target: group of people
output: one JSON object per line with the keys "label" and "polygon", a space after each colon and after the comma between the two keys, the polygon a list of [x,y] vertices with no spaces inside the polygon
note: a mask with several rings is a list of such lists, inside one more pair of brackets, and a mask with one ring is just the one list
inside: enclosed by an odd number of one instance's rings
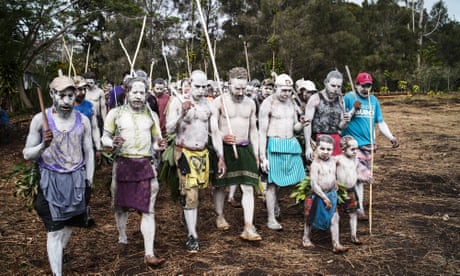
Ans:
{"label": "group of people", "polygon": [[[104,93],[97,88],[93,74],[72,78],[61,76],[55,78],[49,85],[53,106],[33,117],[23,154],[25,159],[36,161],[40,174],[39,192],[36,202],[36,208],[48,231],[47,248],[52,274],[61,275],[65,248],[72,232],[71,226],[89,227],[89,202],[98,152],[104,147],[113,148],[112,206],[118,231],[118,249],[120,254],[126,250],[128,239],[126,232],[129,210],[133,209],[142,214],[140,228],[144,241],[144,264],[157,267],[167,260],[154,254],[155,224],[155,204],[159,189],[157,174],[162,151],[169,147],[165,135],[174,135],[174,157],[179,183],[180,200],[187,232],[185,245],[188,252],[197,253],[200,249],[197,227],[200,190],[212,183],[217,229],[226,231],[230,227],[224,213],[226,187],[240,187],[242,194],[241,205],[243,209],[244,223],[240,238],[250,241],[263,240],[254,225],[255,190],[263,190],[267,209],[267,228],[281,231],[282,225],[278,222],[279,208],[277,194],[280,187],[292,186],[303,180],[309,171],[312,191],[312,205],[305,221],[303,247],[310,248],[314,246],[310,239],[311,227],[331,230],[334,253],[349,250],[340,244],[337,205],[337,183],[345,183],[351,199],[346,205],[350,216],[352,242],[360,244],[356,234],[358,216],[365,216],[363,206],[363,183],[372,183],[370,152],[374,150],[374,124],[390,140],[394,147],[400,146],[383,120],[378,99],[370,94],[373,78],[367,73],[359,73],[356,79],[356,90],[342,96],[343,75],[337,71],[330,71],[324,82],[325,88],[317,93],[314,82],[301,80],[294,84],[290,76],[284,73],[262,81],[256,95],[248,93],[248,74],[245,68],[236,67],[229,70],[228,91],[210,94],[207,74],[197,69],[175,89],[168,90],[167,84],[162,78],[151,81],[143,71],[132,72],[124,77],[122,89],[124,96],[123,103],[106,109]],[[304,149],[295,136],[302,132],[306,138]],[[307,160],[311,161],[310,169],[305,167],[304,153]],[[112,93],[117,100],[117,87]],[[210,178],[210,171],[216,172]]]}

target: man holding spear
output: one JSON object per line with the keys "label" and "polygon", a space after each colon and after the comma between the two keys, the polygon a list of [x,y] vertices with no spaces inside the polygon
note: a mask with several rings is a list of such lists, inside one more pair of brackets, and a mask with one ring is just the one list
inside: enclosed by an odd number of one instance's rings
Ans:
{"label": "man holding spear", "polygon": [[[257,241],[262,239],[256,230],[253,224],[254,208],[254,189],[258,184],[258,135],[256,123],[256,107],[254,101],[245,95],[245,89],[248,81],[246,69],[241,67],[237,67],[230,70],[229,75],[229,82],[230,94],[224,94],[218,97],[214,100],[214,104],[219,113],[219,127],[223,136],[225,161],[227,166],[227,174],[221,178],[215,180],[214,202],[217,215],[216,223],[218,228],[224,230],[230,226],[225,219],[223,213],[225,198],[224,190],[225,186],[234,185],[240,185],[242,192],[242,204],[244,216],[244,230],[240,236],[243,239],[251,241]],[[232,135],[229,131],[228,123],[223,112],[223,101],[226,101],[229,119],[230,123],[235,131]],[[237,158],[233,153],[232,145],[236,145],[238,153]]]}

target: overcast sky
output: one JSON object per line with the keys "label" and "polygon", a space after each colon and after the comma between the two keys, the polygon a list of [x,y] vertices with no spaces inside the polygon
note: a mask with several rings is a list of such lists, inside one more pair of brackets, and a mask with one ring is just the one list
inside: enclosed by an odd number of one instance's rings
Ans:
{"label": "overcast sky", "polygon": [[[449,16],[449,18],[454,19],[457,21],[460,21],[460,0],[444,0],[444,2],[447,8]],[[432,7],[435,3],[439,1],[440,0],[425,0],[424,3],[425,9],[427,9],[428,13],[430,12]],[[349,0],[349,2],[352,2],[360,4],[364,1],[362,0]]]}

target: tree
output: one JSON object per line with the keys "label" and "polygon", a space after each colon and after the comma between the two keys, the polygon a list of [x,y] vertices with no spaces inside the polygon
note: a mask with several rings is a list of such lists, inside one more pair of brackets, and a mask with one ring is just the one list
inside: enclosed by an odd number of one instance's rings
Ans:
{"label": "tree", "polygon": [[26,70],[30,70],[40,57],[48,56],[51,60],[39,60],[42,65],[59,58],[45,52],[58,43],[64,35],[76,35],[79,27],[92,24],[103,14],[108,14],[112,12],[120,12],[132,11],[132,5],[128,4],[121,0],[87,1],[39,0],[9,0],[1,2],[2,19],[0,26],[12,40],[5,39],[0,41],[2,49],[6,49],[10,51],[3,51],[1,58],[0,71],[9,73],[2,76],[2,86],[1,97],[18,94],[23,107],[31,108],[32,104],[25,90],[22,76]]}

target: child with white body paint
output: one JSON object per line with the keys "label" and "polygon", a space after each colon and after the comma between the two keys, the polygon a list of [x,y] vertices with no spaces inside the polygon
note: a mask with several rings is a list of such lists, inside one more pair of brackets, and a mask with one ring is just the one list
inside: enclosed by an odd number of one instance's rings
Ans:
{"label": "child with white body paint", "polygon": [[310,238],[312,227],[323,230],[330,229],[332,238],[333,252],[338,253],[346,252],[350,249],[341,245],[339,241],[339,215],[337,211],[337,201],[338,203],[336,172],[336,161],[335,157],[331,156],[334,148],[334,141],[332,137],[328,135],[320,135],[317,140],[318,145],[316,149],[316,156],[311,165],[310,172],[310,181],[313,194],[313,202],[310,213],[307,217],[304,227],[303,244],[305,248],[311,249],[315,247]]}
{"label": "child with white body paint", "polygon": [[362,206],[359,206],[359,196],[357,193],[357,181],[370,183],[373,182],[373,178],[368,174],[365,175],[359,172],[359,160],[357,159],[358,145],[357,141],[351,136],[343,136],[340,144],[343,152],[336,157],[337,172],[336,173],[338,183],[343,183],[346,187],[349,199],[345,203],[345,212],[349,214],[350,220],[351,241],[355,244],[363,244],[357,237],[357,232],[358,210]]}

